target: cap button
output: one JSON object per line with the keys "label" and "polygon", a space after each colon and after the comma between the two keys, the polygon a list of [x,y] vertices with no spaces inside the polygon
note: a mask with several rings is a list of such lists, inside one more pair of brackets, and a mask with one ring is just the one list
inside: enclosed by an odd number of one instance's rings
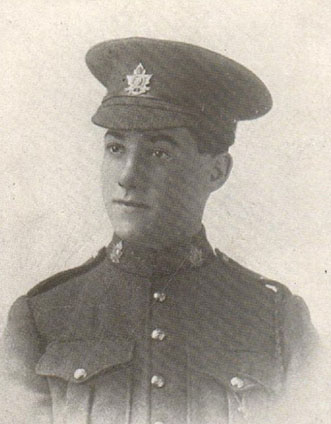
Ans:
{"label": "cap button", "polygon": [[278,291],[278,290],[276,286],[272,284],[265,284],[265,287],[275,292],[276,294]]}

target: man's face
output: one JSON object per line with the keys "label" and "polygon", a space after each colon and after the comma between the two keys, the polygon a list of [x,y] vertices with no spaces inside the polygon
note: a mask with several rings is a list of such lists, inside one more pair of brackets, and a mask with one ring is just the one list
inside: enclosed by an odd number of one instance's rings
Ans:
{"label": "man's face", "polygon": [[108,130],[105,136],[105,150],[102,169],[102,181],[104,202],[115,233],[122,239],[145,243],[156,246],[169,244],[183,237],[191,236],[200,229],[202,214],[210,192],[215,189],[215,183],[212,178],[215,173],[215,159],[208,155],[203,155],[198,152],[197,144],[187,128],[174,128],[172,129],[145,131],[118,131]]}

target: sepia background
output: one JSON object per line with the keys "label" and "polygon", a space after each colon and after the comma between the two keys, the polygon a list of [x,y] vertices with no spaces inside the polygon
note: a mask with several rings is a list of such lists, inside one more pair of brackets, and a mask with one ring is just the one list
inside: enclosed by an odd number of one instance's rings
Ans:
{"label": "sepia background", "polygon": [[273,279],[283,282],[294,292],[304,297],[310,308],[313,322],[327,344],[331,336],[329,313],[331,305],[331,251],[330,247],[331,209],[331,151],[329,139],[331,130],[331,6],[328,0],[278,1],[268,0],[167,0],[52,0],[2,0],[0,7],[1,33],[0,114],[1,135],[0,154],[0,276],[0,329],[3,325],[8,307],[15,299],[41,280],[61,270],[78,265],[96,253],[111,237],[112,230],[104,211],[100,192],[99,171],[103,150],[102,139],[104,131],[90,123],[90,119],[105,92],[104,88],[90,75],[84,62],[84,55],[91,45],[107,39],[131,36],[142,36],[178,40],[200,45],[227,55],[251,69],[265,82],[273,95],[274,106],[271,112],[259,120],[240,123],[235,144],[231,151],[234,158],[234,168],[228,183],[210,199],[205,216],[205,225],[212,244],[246,266]]}

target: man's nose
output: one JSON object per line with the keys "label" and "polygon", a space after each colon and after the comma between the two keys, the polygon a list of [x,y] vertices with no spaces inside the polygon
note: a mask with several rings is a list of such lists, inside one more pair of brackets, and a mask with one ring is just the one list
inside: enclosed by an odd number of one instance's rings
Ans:
{"label": "man's nose", "polygon": [[143,159],[137,151],[136,153],[128,156],[121,173],[118,183],[122,188],[129,189],[136,189],[142,186],[146,180],[146,168]]}

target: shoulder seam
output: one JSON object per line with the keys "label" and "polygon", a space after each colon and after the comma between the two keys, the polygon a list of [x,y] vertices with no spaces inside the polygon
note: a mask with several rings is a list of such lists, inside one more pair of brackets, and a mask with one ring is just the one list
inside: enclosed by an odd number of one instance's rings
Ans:
{"label": "shoulder seam", "polygon": [[264,276],[264,275],[255,272],[248,268],[247,268],[229,257],[216,248],[215,251],[216,255],[221,262],[226,266],[237,271],[239,273],[245,274],[246,276],[259,285],[267,287],[273,289],[267,286],[276,286],[277,289],[276,292],[279,290],[283,292],[288,294],[292,294],[290,290],[283,284],[277,281]]}
{"label": "shoulder seam", "polygon": [[58,273],[42,281],[27,292],[27,298],[31,298],[37,295],[45,292],[53,288],[66,282],[71,278],[83,274],[96,266],[105,258],[106,254],[106,249],[104,246],[98,253],[96,257],[77,267],[64,271]]}
{"label": "shoulder seam", "polygon": [[31,306],[30,299],[27,295],[27,306],[29,310],[31,316],[32,322],[33,320],[33,325],[38,336],[38,341],[39,341],[38,345],[38,349],[41,354],[40,346],[40,343],[43,339],[43,337],[42,337],[38,327],[34,312],[32,307]]}
{"label": "shoulder seam", "polygon": [[216,247],[215,251],[216,255],[220,261],[230,268],[235,268],[238,272],[242,271],[247,273],[249,277],[257,281],[264,279],[264,277],[260,274],[253,271],[237,262],[229,257],[218,249]]}

